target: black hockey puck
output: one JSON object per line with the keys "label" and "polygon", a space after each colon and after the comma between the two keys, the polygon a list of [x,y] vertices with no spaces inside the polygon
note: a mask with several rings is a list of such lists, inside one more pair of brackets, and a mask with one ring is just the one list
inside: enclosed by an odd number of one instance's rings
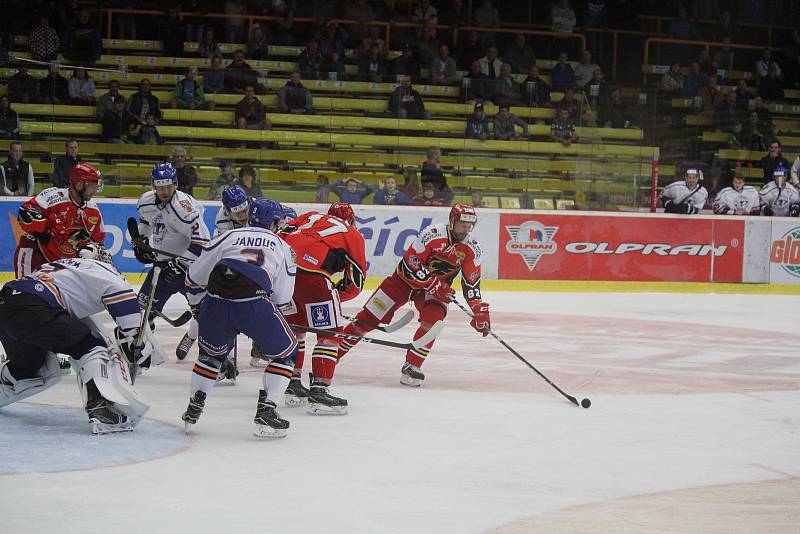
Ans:
{"label": "black hockey puck", "polygon": [[587,409],[591,406],[591,402],[590,399],[586,398],[584,398],[581,402],[581,406],[586,409]]}

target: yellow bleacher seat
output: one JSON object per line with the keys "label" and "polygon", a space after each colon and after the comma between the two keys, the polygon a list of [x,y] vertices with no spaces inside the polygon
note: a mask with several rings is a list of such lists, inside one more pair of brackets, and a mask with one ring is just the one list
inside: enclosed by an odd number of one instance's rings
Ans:
{"label": "yellow bleacher seat", "polygon": [[556,199],[556,209],[561,210],[570,209],[574,209],[575,201],[571,199]]}
{"label": "yellow bleacher seat", "polygon": [[554,207],[552,199],[542,198],[533,198],[534,205],[534,209],[550,210],[554,210]]}
{"label": "yellow bleacher seat", "polygon": [[516,209],[520,208],[520,201],[519,197],[515,196],[501,196],[500,199],[502,208],[509,208]]}
{"label": "yellow bleacher seat", "polygon": [[206,199],[210,190],[210,187],[202,186],[197,186],[193,188],[193,192],[192,196],[197,199]]}
{"label": "yellow bleacher seat", "polygon": [[486,207],[496,208],[500,207],[499,200],[498,196],[490,195],[484,195],[482,199]]}
{"label": "yellow bleacher seat", "polygon": [[133,185],[125,184],[120,186],[119,192],[121,197],[126,198],[138,198],[146,191],[150,189],[142,185]]}

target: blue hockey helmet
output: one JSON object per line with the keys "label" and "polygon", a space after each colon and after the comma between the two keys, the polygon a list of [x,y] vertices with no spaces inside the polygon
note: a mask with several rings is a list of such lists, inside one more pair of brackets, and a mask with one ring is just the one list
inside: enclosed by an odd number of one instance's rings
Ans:
{"label": "blue hockey helmet", "polygon": [[780,185],[784,184],[789,173],[787,169],[782,165],[778,165],[773,169],[772,174],[773,179],[776,183]]}
{"label": "blue hockey helmet", "polygon": [[177,184],[177,174],[174,167],[171,163],[168,162],[164,163],[159,163],[154,166],[151,175],[152,184],[154,187],[158,186],[173,185]]}
{"label": "blue hockey helmet", "polygon": [[230,212],[235,213],[246,211],[249,207],[249,198],[247,192],[239,185],[232,185],[224,190],[222,194],[222,200],[223,204]]}
{"label": "blue hockey helmet", "polygon": [[258,198],[251,205],[248,218],[248,225],[269,229],[273,223],[278,224],[283,217],[283,207],[276,201],[265,198]]}
{"label": "blue hockey helmet", "polygon": [[282,205],[283,209],[283,215],[286,220],[291,220],[297,218],[298,216],[297,212],[292,208],[286,205]]}

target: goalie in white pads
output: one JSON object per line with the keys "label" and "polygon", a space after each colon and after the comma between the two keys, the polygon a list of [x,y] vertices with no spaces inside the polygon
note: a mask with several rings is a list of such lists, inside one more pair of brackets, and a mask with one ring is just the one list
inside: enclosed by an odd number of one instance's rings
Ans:
{"label": "goalie in white pads", "polygon": [[289,302],[293,295],[296,270],[292,249],[273,232],[284,215],[279,203],[266,199],[257,199],[252,204],[249,214],[249,227],[229,231],[211,241],[203,250],[201,255],[189,268],[186,284],[206,290],[207,294],[199,307],[199,358],[193,369],[189,404],[182,417],[187,429],[198,421],[204,407],[206,398],[214,387],[221,365],[226,359],[238,334],[242,333],[252,338],[270,360],[262,376],[263,389],[259,392],[254,433],[257,437],[274,438],[285,436],[290,423],[277,415],[276,406],[282,399],[292,375],[298,344],[296,339],[277,306]]}
{"label": "goalie in white pads", "polygon": [[661,199],[665,213],[682,214],[697,214],[701,212],[708,198],[708,192],[702,184],[703,176],[702,171],[693,167],[689,167],[685,172],[685,179],[675,181],[664,188],[661,195]]}
{"label": "goalie in white pads", "polygon": [[138,347],[136,342],[142,320],[136,294],[110,262],[110,255],[97,244],[92,244],[79,252],[80,258],[61,259],[45,265],[30,275],[8,283],[0,291],[0,338],[7,357],[0,365],[0,407],[16,402],[41,392],[58,383],[62,375],[55,353],[67,354],[74,369],[93,433],[98,434],[133,430],[149,409],[148,403],[133,387],[127,363],[123,361],[114,342],[102,334],[91,319],[91,315],[107,310],[117,324],[116,333],[119,345],[129,358],[163,360],[163,355],[148,334]]}
{"label": "goalie in white pads", "polygon": [[760,201],[758,192],[751,186],[745,185],[745,181],[743,176],[737,174],[733,177],[731,185],[720,190],[716,197],[713,205],[714,213],[728,215],[757,215],[760,211]]}
{"label": "goalie in white pads", "polygon": [[787,182],[787,172],[784,167],[778,166],[773,171],[773,180],[762,187],[759,193],[761,210],[761,213],[766,216],[797,217],[800,215],[800,194],[795,186]]}

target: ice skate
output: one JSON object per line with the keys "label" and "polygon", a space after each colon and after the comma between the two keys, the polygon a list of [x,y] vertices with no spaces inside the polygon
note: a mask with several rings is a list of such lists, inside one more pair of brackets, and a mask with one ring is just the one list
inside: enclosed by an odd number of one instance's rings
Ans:
{"label": "ice skate", "polygon": [[341,398],[330,395],[328,391],[328,385],[321,382],[312,380],[311,387],[309,391],[309,404],[308,413],[314,415],[346,415],[348,403],[346,399]]}
{"label": "ice skate", "polygon": [[287,434],[287,430],[289,427],[289,421],[282,419],[276,411],[276,405],[272,401],[268,400],[266,391],[260,389],[256,414],[254,420],[256,427],[253,435],[259,438],[270,439],[284,438]]}
{"label": "ice skate", "polygon": [[176,356],[178,360],[184,360],[193,346],[195,339],[191,338],[187,332],[181,340],[178,345],[176,349]]}
{"label": "ice skate", "polygon": [[87,401],[86,409],[92,429],[92,434],[97,435],[118,432],[123,432],[132,431],[134,426],[130,422],[126,416],[114,410],[111,404],[105,398],[99,397]]}
{"label": "ice skate", "polygon": [[285,405],[288,407],[295,407],[307,405],[309,396],[309,390],[303,385],[299,376],[297,377],[293,377],[287,387],[285,394]]}
{"label": "ice skate", "polygon": [[401,376],[400,383],[410,387],[420,387],[425,378],[424,374],[418,367],[406,362],[401,369]]}
{"label": "ice skate", "polygon": [[196,424],[203,410],[207,394],[202,391],[196,391],[190,399],[187,409],[182,416],[182,419],[185,423],[185,431],[188,433],[190,425]]}

